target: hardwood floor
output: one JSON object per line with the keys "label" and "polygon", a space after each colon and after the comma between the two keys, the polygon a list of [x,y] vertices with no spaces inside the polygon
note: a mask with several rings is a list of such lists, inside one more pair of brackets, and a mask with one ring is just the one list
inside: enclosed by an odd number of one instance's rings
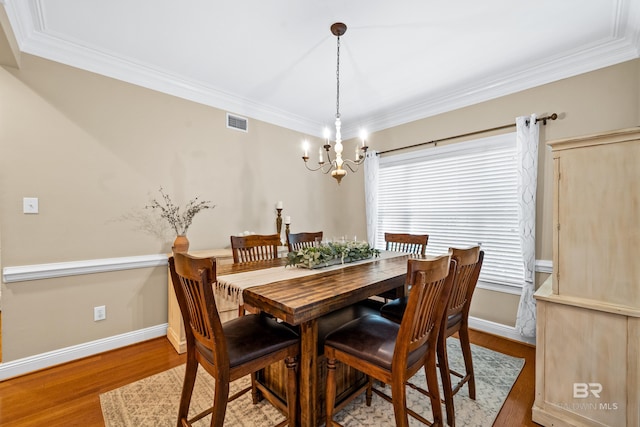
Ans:
{"label": "hardwood floor", "polygon": [[[4,427],[53,426],[104,426],[99,399],[100,394],[184,363],[186,356],[177,354],[166,338],[159,338],[37,372],[0,382],[0,425]],[[537,426],[531,419],[531,408],[533,404],[535,377],[534,373],[535,347],[472,330],[471,338],[473,343],[507,354],[525,359],[525,365],[495,423],[494,427]]]}

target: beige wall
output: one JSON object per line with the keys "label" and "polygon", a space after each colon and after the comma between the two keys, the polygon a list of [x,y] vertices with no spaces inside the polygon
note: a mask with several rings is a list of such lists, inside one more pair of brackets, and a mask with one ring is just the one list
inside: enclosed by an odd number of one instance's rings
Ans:
{"label": "beige wall", "polygon": [[[225,112],[24,54],[21,68],[0,68],[0,230],[2,267],[167,253],[174,237],[170,232],[162,237],[144,231],[155,219],[144,207],[161,186],[181,203],[196,195],[216,203],[216,208],[197,215],[188,234],[193,249],[229,246],[229,235],[247,230],[262,233],[275,233],[275,201],[283,200],[284,214],[292,217],[292,230],[323,229],[330,237],[347,231],[364,235],[364,225],[358,222],[354,228],[333,216],[327,202],[341,192],[359,194],[354,181],[337,186],[325,176],[306,172],[301,159],[301,133],[253,120],[249,121],[249,134],[225,128]],[[2,284],[3,356],[6,361],[164,323],[166,319],[166,272],[161,267],[147,270]],[[39,197],[39,215],[22,214],[22,197]],[[93,322],[93,306],[107,304],[107,321]]]}
{"label": "beige wall", "polygon": [[[2,267],[163,253],[168,253],[173,236],[158,237],[143,230],[151,221],[143,207],[161,185],[181,202],[197,194],[218,206],[197,216],[189,233],[193,250],[228,246],[229,234],[246,230],[266,233],[275,232],[275,201],[284,201],[284,215],[292,216],[292,231],[323,229],[328,236],[353,235],[365,237],[362,173],[348,176],[339,187],[327,176],[306,172],[300,161],[300,133],[250,119],[248,134],[225,128],[225,111],[194,103],[23,54],[20,69],[0,67],[0,258]],[[2,284],[3,357],[6,361],[166,323],[166,270],[159,267],[119,272]],[[638,102],[640,98],[638,60],[373,134],[370,145],[382,150],[512,122],[515,116],[532,113],[558,112],[562,119],[542,129],[543,140],[636,125],[639,119]],[[538,259],[551,259],[550,171],[547,151],[542,148],[539,192]],[[478,291],[473,315],[512,326],[518,301],[515,296]],[[39,197],[40,214],[22,215],[22,197]],[[93,323],[93,306],[107,304],[107,321]]]}
{"label": "beige wall", "polygon": [[[375,133],[369,137],[371,146],[381,151],[495,127],[514,122],[515,117],[535,113],[540,116],[556,112],[561,118],[540,128],[539,173],[537,199],[536,260],[552,260],[552,190],[553,170],[550,150],[543,142],[555,139],[635,126],[639,125],[640,61],[635,60],[503,97]],[[479,289],[474,297],[470,315],[514,327],[519,296],[500,293]],[[549,274],[539,274],[535,281],[539,286]]]}

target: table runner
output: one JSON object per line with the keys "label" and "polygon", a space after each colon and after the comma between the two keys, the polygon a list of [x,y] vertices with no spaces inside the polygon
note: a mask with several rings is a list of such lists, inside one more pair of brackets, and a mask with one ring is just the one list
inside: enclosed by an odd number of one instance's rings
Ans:
{"label": "table runner", "polygon": [[409,255],[407,253],[388,251],[380,251],[380,256],[343,264],[337,264],[314,269],[310,269],[291,266],[286,267],[282,266],[218,276],[217,281],[214,285],[214,290],[216,297],[240,305],[244,304],[243,297],[243,290],[250,287],[262,285],[284,280],[308,276],[351,266],[373,262],[382,259],[387,259]]}

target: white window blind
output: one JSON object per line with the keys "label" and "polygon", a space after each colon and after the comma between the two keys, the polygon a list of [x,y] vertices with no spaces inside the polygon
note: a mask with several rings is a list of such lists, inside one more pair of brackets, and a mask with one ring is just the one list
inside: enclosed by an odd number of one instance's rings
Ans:
{"label": "white window blind", "polygon": [[376,246],[380,249],[384,249],[384,232],[420,234],[429,234],[427,254],[434,255],[446,253],[449,247],[466,247],[480,244],[485,253],[480,281],[494,284],[521,287],[523,282],[523,271],[520,242],[518,234],[517,175],[515,133],[502,135],[439,147],[431,147],[405,154],[381,157],[379,172],[378,219]]}

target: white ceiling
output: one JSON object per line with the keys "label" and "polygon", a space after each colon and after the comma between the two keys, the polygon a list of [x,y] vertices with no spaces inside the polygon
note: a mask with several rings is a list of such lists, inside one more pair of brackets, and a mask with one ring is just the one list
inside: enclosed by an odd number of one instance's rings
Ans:
{"label": "white ceiling", "polygon": [[532,2],[508,0],[393,0],[239,0],[223,2],[208,0],[2,0],[21,51],[247,116],[319,136],[324,126],[333,127],[336,99],[336,39],[328,29],[333,22],[344,22],[349,28],[341,40],[341,111],[344,137],[355,136],[361,127],[374,131],[639,57],[640,45],[640,0],[539,0]]}

